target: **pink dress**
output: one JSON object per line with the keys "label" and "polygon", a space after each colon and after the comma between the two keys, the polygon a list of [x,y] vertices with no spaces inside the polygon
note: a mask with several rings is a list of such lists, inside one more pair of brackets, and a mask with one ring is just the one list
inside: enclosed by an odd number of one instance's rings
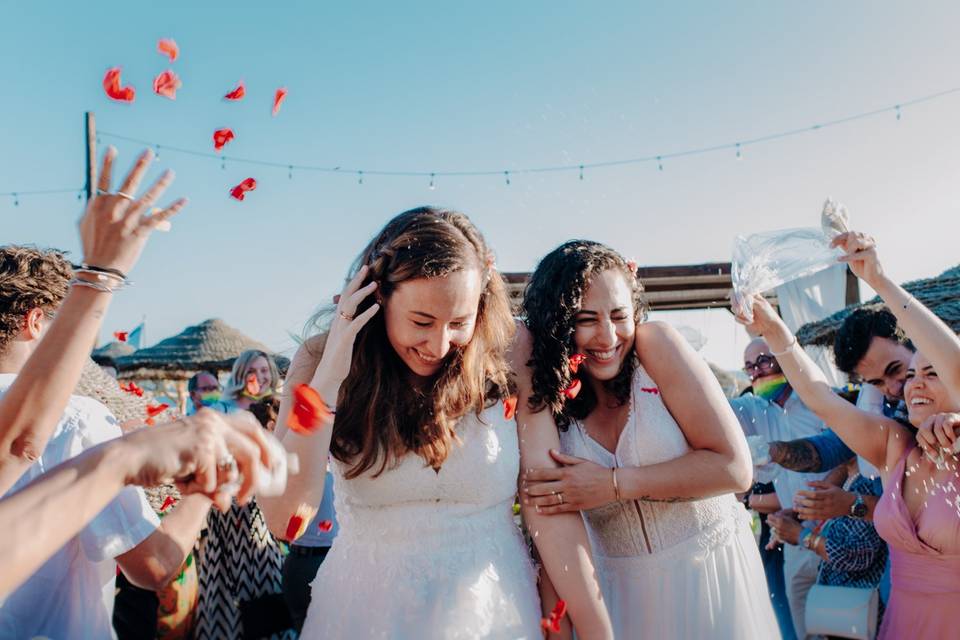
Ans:
{"label": "pink dress", "polygon": [[891,640],[904,638],[941,639],[956,637],[959,632],[956,611],[960,598],[960,487],[960,475],[955,468],[939,474],[914,522],[903,499],[904,470],[911,448],[906,451],[891,474],[875,510],[874,521],[877,532],[889,544],[891,564],[892,590],[878,637],[882,640]]}

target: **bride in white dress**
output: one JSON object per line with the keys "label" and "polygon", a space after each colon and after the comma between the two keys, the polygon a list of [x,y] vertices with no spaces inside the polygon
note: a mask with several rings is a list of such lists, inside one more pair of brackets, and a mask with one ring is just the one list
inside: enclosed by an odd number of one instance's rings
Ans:
{"label": "bride in white dress", "polygon": [[[334,478],[339,534],[313,582],[311,602],[302,633],[303,638],[443,638],[541,639],[541,611],[534,568],[512,512],[520,465],[520,445],[516,424],[504,403],[512,394],[507,352],[515,330],[506,293],[479,232],[463,214],[422,207],[399,215],[389,222],[361,254],[353,278],[340,297],[329,333],[308,341],[297,351],[288,376],[277,425],[285,424],[293,403],[287,395],[297,384],[308,383],[326,400],[336,399],[334,423],[306,436],[288,430],[281,434],[284,445],[301,458],[302,473],[290,478],[285,496],[264,500],[263,509],[274,532],[282,536],[298,504],[319,504],[328,453]],[[567,525],[562,539],[580,540],[580,548],[548,549],[551,564],[567,563],[570,578],[560,591],[570,599],[570,615],[583,637],[610,637],[610,624],[589,558],[586,532]]]}
{"label": "bride in white dress", "polygon": [[[533,276],[524,299],[531,366],[521,383],[520,405],[530,405],[519,418],[530,429],[561,428],[550,455],[558,466],[525,470],[522,495],[527,506],[544,519],[580,510],[586,523],[602,589],[617,638],[766,639],[781,637],[767,594],[763,569],[746,512],[732,494],[750,487],[750,457],[736,419],[708,367],[676,331],[661,323],[642,323],[642,290],[633,270],[618,253],[598,243],[572,240],[544,257]],[[570,384],[581,386],[574,396]]]}

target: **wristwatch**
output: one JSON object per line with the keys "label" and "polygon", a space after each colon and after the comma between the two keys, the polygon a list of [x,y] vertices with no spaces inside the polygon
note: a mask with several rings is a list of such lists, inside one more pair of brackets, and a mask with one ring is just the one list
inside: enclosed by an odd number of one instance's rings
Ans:
{"label": "wristwatch", "polygon": [[861,494],[857,494],[855,501],[851,506],[850,511],[851,516],[862,520],[867,514],[868,508]]}

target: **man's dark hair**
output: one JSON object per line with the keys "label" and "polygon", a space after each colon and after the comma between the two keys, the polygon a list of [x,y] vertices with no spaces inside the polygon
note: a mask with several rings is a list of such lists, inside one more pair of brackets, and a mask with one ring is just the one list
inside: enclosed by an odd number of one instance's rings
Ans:
{"label": "man's dark hair", "polygon": [[864,357],[870,346],[872,340],[876,337],[888,339],[904,345],[914,351],[913,345],[899,326],[893,313],[887,307],[864,307],[853,311],[844,321],[836,335],[834,343],[834,358],[838,369],[852,376],[856,367]]}
{"label": "man's dark hair", "polygon": [[204,375],[208,375],[212,376],[215,380],[219,380],[216,374],[208,370],[201,370],[195,374],[189,379],[187,387],[189,393],[195,392],[197,388],[200,376]]}

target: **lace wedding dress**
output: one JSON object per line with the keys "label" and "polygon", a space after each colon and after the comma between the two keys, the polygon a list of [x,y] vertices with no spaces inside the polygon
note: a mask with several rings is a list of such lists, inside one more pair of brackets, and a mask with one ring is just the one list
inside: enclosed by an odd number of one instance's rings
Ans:
{"label": "lace wedding dress", "polygon": [[[616,638],[727,639],[780,639],[780,633],[770,602],[761,561],[746,511],[730,494],[687,502],[626,501],[611,503],[582,513],[586,524],[596,566]],[[681,430],[665,406],[654,382],[639,365],[632,383],[631,406],[627,422],[614,453],[593,440],[576,420],[560,435],[563,452],[609,467],[650,465],[678,458],[691,450]]]}
{"label": "lace wedding dress", "polygon": [[312,585],[312,598],[301,637],[311,639],[460,639],[485,638],[509,640],[541,637],[539,604],[535,573],[522,537],[511,515],[519,468],[519,453],[516,424],[504,420],[502,404],[484,410],[479,420],[473,413],[462,418],[457,430],[462,444],[456,444],[438,473],[411,453],[376,477],[369,471],[354,479],[343,478],[347,467],[335,460],[331,466],[335,480],[335,504],[340,530]]}

